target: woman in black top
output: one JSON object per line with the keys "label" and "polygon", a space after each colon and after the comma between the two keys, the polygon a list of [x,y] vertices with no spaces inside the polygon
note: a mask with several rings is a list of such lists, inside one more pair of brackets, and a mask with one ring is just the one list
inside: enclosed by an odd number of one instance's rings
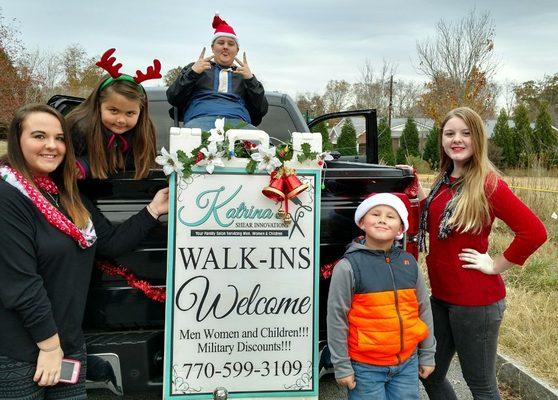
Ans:
{"label": "woman in black top", "polygon": [[160,190],[147,207],[115,228],[90,201],[79,195],[76,184],[75,158],[70,138],[66,131],[64,119],[56,110],[44,105],[29,105],[17,110],[8,134],[8,153],[0,161],[0,327],[0,398],[29,399],[54,398],[86,398],[84,365],[78,384],[72,385],[59,383],[62,357],[85,361],[85,348],[81,327],[91,272],[95,254],[114,257],[133,249],[157,223],[157,218],[168,211],[168,188]]}

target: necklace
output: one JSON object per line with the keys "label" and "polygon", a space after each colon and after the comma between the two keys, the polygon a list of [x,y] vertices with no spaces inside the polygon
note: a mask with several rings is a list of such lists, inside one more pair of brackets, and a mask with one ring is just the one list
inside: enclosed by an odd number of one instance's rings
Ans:
{"label": "necklace", "polygon": [[42,191],[42,193],[48,197],[49,202],[55,206],[57,208],[59,208],[59,202],[58,195],[55,195],[55,196],[51,194],[46,191]]}

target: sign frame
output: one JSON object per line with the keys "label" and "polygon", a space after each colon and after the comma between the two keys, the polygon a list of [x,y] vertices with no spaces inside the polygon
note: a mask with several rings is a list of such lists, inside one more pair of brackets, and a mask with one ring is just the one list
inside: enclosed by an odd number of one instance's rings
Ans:
{"label": "sign frame", "polygon": [[[319,335],[319,277],[320,235],[320,212],[321,196],[320,187],[322,170],[318,168],[306,168],[302,167],[296,171],[299,176],[311,176],[314,180],[314,218],[313,261],[312,270],[313,274],[312,339],[312,363],[311,372],[312,384],[311,389],[259,391],[229,391],[228,398],[259,399],[271,398],[294,399],[317,399],[319,386],[319,351],[318,347]],[[213,393],[201,393],[172,394],[173,376],[173,355],[174,309],[176,288],[174,284],[176,268],[175,257],[177,247],[176,242],[177,220],[177,190],[178,182],[176,172],[170,176],[169,183],[170,190],[169,197],[167,259],[167,275],[166,286],[167,300],[165,306],[165,351],[163,381],[163,399],[213,399]],[[231,167],[216,168],[214,174],[225,175],[248,175],[244,168]],[[191,170],[193,174],[207,174],[204,168],[195,167]],[[268,175],[263,172],[256,172],[255,175]],[[216,388],[223,385],[216,384]],[[255,380],[259,376],[254,376]]]}

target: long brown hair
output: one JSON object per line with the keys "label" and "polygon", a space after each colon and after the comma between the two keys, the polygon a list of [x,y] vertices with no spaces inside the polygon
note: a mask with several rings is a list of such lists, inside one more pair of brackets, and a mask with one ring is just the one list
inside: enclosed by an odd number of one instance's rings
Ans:
{"label": "long brown hair", "polygon": [[142,86],[128,80],[115,80],[101,90],[100,87],[108,77],[100,81],[89,97],[72,111],[67,117],[69,129],[72,134],[81,135],[87,147],[87,155],[92,177],[105,180],[109,174],[114,173],[119,169],[125,169],[125,161],[121,151],[107,151],[102,129],[101,112],[101,104],[111,95],[115,93],[123,96],[132,101],[138,101],[140,108],[140,112],[136,126],[129,131],[132,138],[131,148],[134,159],[135,172],[134,179],[141,179],[147,176],[154,162],[156,154],[156,137],[154,124],[149,116],[147,96]]}
{"label": "long brown hair", "polygon": [[439,139],[440,163],[441,169],[437,179],[441,179],[443,174],[453,165],[453,161],[444,151],[442,145],[442,136],[445,125],[453,117],[459,118],[466,124],[469,129],[472,142],[472,155],[465,165],[462,180],[462,189],[456,200],[455,209],[449,221],[449,225],[463,232],[479,233],[486,224],[491,221],[490,206],[487,195],[495,190],[499,173],[495,167],[488,158],[488,141],[485,126],[481,117],[473,110],[467,107],[459,107],[448,112],[444,118],[439,131]]}
{"label": "long brown hair", "polygon": [[7,154],[2,157],[1,162],[8,165],[17,170],[30,182],[33,183],[33,176],[29,170],[21,148],[21,136],[23,132],[23,126],[28,116],[34,113],[46,113],[55,117],[60,123],[64,137],[64,141],[66,150],[65,156],[62,162],[53,172],[49,174],[58,186],[61,204],[68,214],[73,222],[80,228],[85,227],[90,219],[90,214],[83,204],[78,191],[76,177],[76,161],[71,138],[68,133],[64,117],[55,109],[43,104],[30,104],[22,107],[17,110],[11,122],[7,137],[8,141],[8,145]]}

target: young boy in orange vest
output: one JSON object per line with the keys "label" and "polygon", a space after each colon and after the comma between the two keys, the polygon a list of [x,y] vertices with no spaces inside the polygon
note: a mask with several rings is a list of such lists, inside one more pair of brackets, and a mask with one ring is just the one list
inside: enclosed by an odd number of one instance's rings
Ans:
{"label": "young boy in orange vest", "polygon": [[366,198],[356,210],[354,219],[357,226],[365,232],[365,239],[351,243],[344,256],[334,268],[329,291],[327,321],[328,343],[337,383],[349,388],[349,400],[366,399],[419,399],[419,377],[426,378],[434,369],[435,343],[429,297],[423,277],[413,256],[394,245],[395,239],[401,239],[408,226],[408,212],[402,200],[390,193],[379,193]]}

